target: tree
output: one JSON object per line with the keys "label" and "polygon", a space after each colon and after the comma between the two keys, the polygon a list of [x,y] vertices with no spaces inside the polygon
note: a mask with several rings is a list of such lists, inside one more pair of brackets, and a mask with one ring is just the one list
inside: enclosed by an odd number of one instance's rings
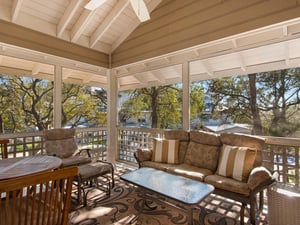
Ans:
{"label": "tree", "polygon": [[[9,87],[7,80],[7,76],[0,76],[0,83],[1,81],[0,90],[0,99],[1,103],[0,114],[0,132],[4,134],[5,129],[8,130],[14,131],[16,129],[17,125],[17,119],[16,114],[17,116],[18,112],[14,107],[16,103],[15,102],[18,102],[18,99],[15,99],[15,94]],[[4,124],[8,124],[9,121],[10,127],[4,126]],[[14,101],[14,104],[11,104],[11,103],[12,98]]]}
{"label": "tree", "polygon": [[197,83],[193,83],[195,84],[191,84],[190,99],[190,118],[200,118],[202,115],[204,108],[205,104],[204,103],[204,91],[202,87]]}
{"label": "tree", "polygon": [[261,135],[263,134],[263,130],[261,118],[259,112],[259,108],[257,102],[257,97],[256,78],[256,74],[250,74],[249,76],[248,74],[249,82],[249,90],[250,96],[249,100],[250,104],[250,108],[252,117],[253,125],[252,133],[256,135]]}
{"label": "tree", "polygon": [[89,124],[104,126],[107,122],[106,110],[107,100],[105,102],[106,96],[106,92],[102,90],[95,91],[88,87],[83,87],[78,85],[72,84],[63,84],[63,92],[62,94],[63,98],[62,125],[64,126],[68,124],[72,127],[76,127],[80,125]]}
{"label": "tree", "polygon": [[[217,79],[209,81],[209,88],[215,106],[214,109],[214,115],[220,118],[220,115],[224,115],[228,118],[232,118],[235,122],[245,122],[253,125],[253,134],[259,135],[263,134],[277,136],[288,136],[294,133],[300,126],[299,120],[295,119],[299,113],[297,107],[300,103],[299,97],[300,87],[300,72],[298,68],[296,69],[291,69],[267,72],[245,76]],[[218,110],[223,107],[222,111]]]}
{"label": "tree", "polygon": [[263,73],[259,77],[258,82],[261,89],[263,89],[263,93],[259,97],[259,104],[262,111],[267,113],[271,113],[270,117],[269,122],[268,130],[270,135],[275,136],[288,136],[292,134],[300,128],[300,121],[293,118],[299,114],[300,95],[299,97],[300,89],[300,71],[299,67],[294,69],[288,69]]}
{"label": "tree", "polygon": [[163,86],[146,88],[136,89],[129,93],[127,93],[129,97],[128,100],[123,103],[122,108],[119,113],[119,115],[123,120],[132,117],[137,117],[141,116],[143,111],[148,111],[151,115],[151,128],[159,128],[163,129],[177,126],[180,124],[181,116],[181,104],[180,102],[182,98],[181,96],[181,92],[176,85],[166,85],[168,86]]}
{"label": "tree", "polygon": [[53,97],[52,93],[53,87],[53,83],[38,79],[28,78],[24,78],[13,76],[11,76],[8,81],[8,87],[10,88],[10,92],[13,92],[15,95],[15,103],[19,103],[19,105],[14,104],[14,107],[22,110],[23,114],[22,119],[24,120],[24,124],[22,128],[37,127],[39,131],[45,129],[52,123],[53,107],[52,101]]}
{"label": "tree", "polygon": [[[0,110],[1,114],[0,118],[5,125],[5,129],[11,132],[19,131],[26,131],[29,129],[36,129],[40,130],[47,129],[53,125],[53,82],[45,80],[24,77],[10,76],[1,76],[1,100],[2,106]],[[92,91],[91,87],[84,87],[72,84],[64,84],[62,92],[62,125],[71,124],[72,128],[81,124],[86,123],[105,125],[107,122],[106,111],[106,104],[104,99],[106,95],[102,90],[98,93]],[[13,99],[14,104],[11,104],[11,99]]]}
{"label": "tree", "polygon": [[236,77],[216,79],[208,81],[208,93],[211,98],[213,102],[212,117],[215,118],[221,119],[222,123],[226,123],[231,119],[236,122],[251,123],[251,119],[252,117],[250,109],[250,102],[248,80],[246,76],[240,77]]}
{"label": "tree", "polygon": [[[132,117],[135,118],[142,117],[142,111],[148,111],[151,115],[151,128],[159,128],[163,129],[168,128],[177,128],[181,126],[182,112],[182,89],[180,84],[176,85],[171,85],[156,87],[137,89],[131,92],[125,92],[129,96],[128,100],[124,102],[121,109],[119,113],[120,122],[124,122]],[[191,118],[195,118],[200,117],[204,107],[204,95],[203,88],[196,84],[192,84],[190,94],[190,101],[191,109],[190,107]]]}

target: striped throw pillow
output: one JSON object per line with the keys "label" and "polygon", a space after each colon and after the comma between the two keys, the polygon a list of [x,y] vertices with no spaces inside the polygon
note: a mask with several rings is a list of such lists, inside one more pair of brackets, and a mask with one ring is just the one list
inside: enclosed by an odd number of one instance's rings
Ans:
{"label": "striped throw pillow", "polygon": [[171,163],[175,164],[179,163],[178,154],[179,145],[179,141],[178,140],[174,140],[158,139],[155,138],[153,141],[153,148],[152,161],[166,163]]}
{"label": "striped throw pillow", "polygon": [[242,147],[226,145],[223,145],[222,148],[219,162],[217,172],[217,174],[222,176],[229,177],[230,177],[239,181],[247,182],[248,177],[252,169],[253,169],[254,163],[256,156],[256,149],[247,147]]}

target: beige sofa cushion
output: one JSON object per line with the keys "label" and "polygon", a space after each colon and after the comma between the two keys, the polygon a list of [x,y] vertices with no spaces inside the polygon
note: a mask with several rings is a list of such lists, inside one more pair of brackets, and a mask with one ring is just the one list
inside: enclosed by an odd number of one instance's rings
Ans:
{"label": "beige sofa cushion", "polygon": [[202,144],[213,146],[220,146],[222,145],[221,140],[219,134],[211,133],[213,132],[199,131],[190,131],[190,141]]}
{"label": "beige sofa cushion", "polygon": [[256,149],[247,147],[232,146],[228,145],[223,145],[222,148],[220,157],[218,167],[216,174],[227,177],[230,177],[240,181],[247,182],[249,174],[253,168],[254,163],[256,155]]}
{"label": "beige sofa cushion", "polygon": [[219,153],[219,147],[217,146],[201,144],[191,141],[188,146],[187,152],[185,158],[184,163],[193,166],[211,170],[212,171],[216,171],[218,163]]}
{"label": "beige sofa cushion", "polygon": [[184,130],[166,130],[165,132],[164,130],[165,139],[173,139],[183,141],[189,141],[189,132]]}
{"label": "beige sofa cushion", "polygon": [[176,167],[179,165],[177,164],[173,164],[163,163],[151,161],[145,161],[141,162],[141,167],[148,167],[164,171],[168,171],[166,170],[171,167]]}
{"label": "beige sofa cushion", "polygon": [[265,141],[265,139],[261,137],[253,136],[244,134],[228,133],[222,133],[220,136],[222,143],[225,144],[235,146],[239,146],[255,148],[257,150],[256,159],[254,165],[255,167],[263,165],[262,164],[262,151],[264,147]]}
{"label": "beige sofa cushion", "polygon": [[148,161],[152,159],[152,153],[153,151],[149,149],[137,149],[137,152],[136,153],[139,160],[139,161],[143,162],[144,161]]}
{"label": "beige sofa cushion", "polygon": [[179,141],[179,150],[178,155],[179,163],[183,163],[185,158],[185,157],[189,142],[189,132],[184,130],[167,130],[164,132],[165,138],[166,139],[180,140]]}
{"label": "beige sofa cushion", "polygon": [[154,138],[153,141],[153,146],[152,161],[158,162],[169,163],[173,163],[177,164],[179,162],[178,159],[178,154],[179,140],[172,140],[160,139]]}
{"label": "beige sofa cushion", "polygon": [[213,172],[207,169],[197,167],[185,164],[181,164],[173,167],[167,167],[166,170],[167,172],[182,176],[196,180],[203,182],[205,177],[208,175],[214,174],[213,173]]}
{"label": "beige sofa cushion", "polygon": [[204,182],[213,185],[215,188],[219,189],[229,191],[236,193],[242,194],[246,196],[248,196],[249,195],[251,190],[250,189],[247,183],[235,180],[231,178],[221,176],[217,175],[209,175],[204,178]]}

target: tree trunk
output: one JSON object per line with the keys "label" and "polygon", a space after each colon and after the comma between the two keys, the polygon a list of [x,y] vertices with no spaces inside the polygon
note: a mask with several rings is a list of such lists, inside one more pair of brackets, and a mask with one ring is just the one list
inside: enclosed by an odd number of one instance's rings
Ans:
{"label": "tree trunk", "polygon": [[2,115],[0,115],[0,133],[4,133],[3,120]]}
{"label": "tree trunk", "polygon": [[248,74],[249,80],[250,98],[250,106],[252,115],[253,125],[252,134],[257,135],[261,135],[263,134],[262,127],[261,118],[259,112],[259,110],[257,104],[257,99],[256,80],[256,74],[250,74],[249,76]]}
{"label": "tree trunk", "polygon": [[154,87],[155,88],[151,88],[152,95],[151,96],[151,111],[152,109],[151,116],[151,127],[153,128],[157,128],[158,118],[157,108],[158,104],[158,92],[156,88]]}

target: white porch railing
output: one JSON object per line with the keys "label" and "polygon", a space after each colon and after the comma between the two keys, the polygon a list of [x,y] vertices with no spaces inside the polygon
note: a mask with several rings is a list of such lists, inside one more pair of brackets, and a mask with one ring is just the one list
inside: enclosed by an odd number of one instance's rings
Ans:
{"label": "white porch railing", "polygon": [[[300,191],[300,138],[292,138],[266,137],[266,144],[263,156],[264,164],[266,167],[272,171],[277,171],[279,174],[279,182],[293,189]],[[116,160],[125,163],[137,165],[133,155],[138,148],[152,148],[152,139],[155,137],[163,137],[163,130],[157,129],[130,127],[118,127],[118,156]],[[45,154],[43,138],[43,132],[33,132],[31,133],[3,134],[0,135],[0,139],[9,139],[8,150],[8,158],[41,154]],[[93,156],[99,159],[106,160],[107,156],[107,132],[106,128],[79,128],[75,130],[79,148],[92,148]]]}
{"label": "white porch railing", "polygon": [[[10,158],[26,156],[42,154],[46,154],[44,146],[43,134],[42,130],[38,132],[23,133],[3,134],[0,135],[0,139],[8,139],[9,141],[7,146],[8,152],[8,157]],[[97,157],[99,159],[106,160],[107,156],[106,152],[107,146],[107,132],[106,128],[77,128],[76,131],[76,137],[77,143],[79,148],[88,148],[92,149],[93,157]]]}

